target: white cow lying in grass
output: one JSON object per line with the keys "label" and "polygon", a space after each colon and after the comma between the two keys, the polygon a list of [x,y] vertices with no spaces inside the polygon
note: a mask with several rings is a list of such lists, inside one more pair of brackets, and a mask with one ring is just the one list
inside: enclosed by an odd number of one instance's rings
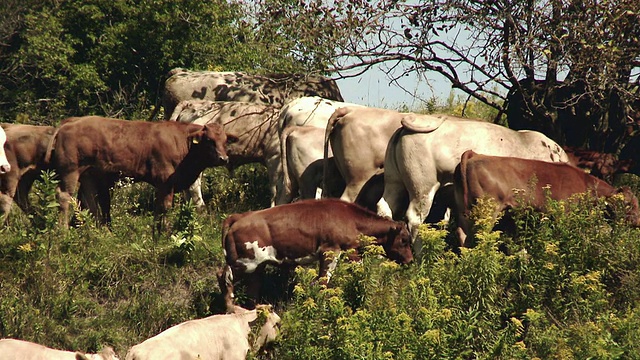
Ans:
{"label": "white cow lying in grass", "polygon": [[237,307],[234,314],[215,315],[205,318],[187,321],[174,326],[139,344],[132,347],[126,355],[126,360],[182,359],[235,360],[245,360],[250,347],[249,338],[251,326],[262,314],[266,314],[266,321],[259,331],[251,347],[252,351],[257,351],[266,344],[273,341],[277,335],[280,318],[275,312],[271,312],[269,307],[260,306],[256,309],[248,310]]}
{"label": "white cow lying in grass", "polygon": [[89,360],[119,360],[112,347],[105,347],[97,354],[85,354],[80,352],[76,352],[52,349],[39,344],[21,340],[13,339],[2,339],[0,342],[0,360]]}

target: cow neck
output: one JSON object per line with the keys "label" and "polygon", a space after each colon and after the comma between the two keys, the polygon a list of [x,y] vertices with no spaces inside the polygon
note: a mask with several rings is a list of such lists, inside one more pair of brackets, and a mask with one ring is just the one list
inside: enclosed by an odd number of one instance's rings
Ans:
{"label": "cow neck", "polygon": [[357,225],[357,231],[367,236],[371,236],[376,238],[376,244],[381,245],[385,243],[387,235],[391,229],[395,224],[394,222],[385,218],[380,217],[374,213],[361,209],[363,214],[362,215],[364,221],[360,221]]}
{"label": "cow neck", "polygon": [[190,144],[187,154],[179,164],[175,173],[176,178],[174,185],[176,191],[181,191],[187,189],[207,167],[208,163],[200,156],[195,148],[201,146],[201,144]]}

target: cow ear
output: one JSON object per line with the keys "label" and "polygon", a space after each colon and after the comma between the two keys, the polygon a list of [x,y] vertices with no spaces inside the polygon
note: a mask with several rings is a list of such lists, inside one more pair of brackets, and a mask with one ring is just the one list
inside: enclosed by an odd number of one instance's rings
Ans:
{"label": "cow ear", "polygon": [[204,137],[204,132],[205,131],[201,130],[194,133],[190,134],[191,142],[194,144],[198,144],[201,142],[203,135]]}
{"label": "cow ear", "polygon": [[231,134],[227,134],[227,144],[231,144],[236,143],[239,141],[239,137],[235,135]]}

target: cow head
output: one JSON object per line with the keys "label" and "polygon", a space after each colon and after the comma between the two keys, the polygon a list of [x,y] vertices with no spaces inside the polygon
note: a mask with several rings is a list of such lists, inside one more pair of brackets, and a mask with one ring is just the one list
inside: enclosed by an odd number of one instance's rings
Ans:
{"label": "cow head", "polygon": [[227,164],[229,160],[226,150],[227,144],[233,143],[238,141],[238,137],[231,134],[226,134],[222,125],[215,123],[210,123],[205,125],[198,131],[189,135],[192,143],[203,148],[208,160],[211,160],[212,164],[210,165],[220,165]]}
{"label": "cow head", "polygon": [[1,127],[0,130],[0,174],[4,174],[10,172],[11,168],[7,158],[5,149],[6,141],[6,135],[3,129]]}
{"label": "cow head", "polygon": [[253,351],[256,352],[270,343],[274,342],[279,333],[281,319],[272,309],[270,305],[257,305],[255,311],[259,312],[258,319],[264,319],[264,323],[261,327],[252,345]]}
{"label": "cow head", "polygon": [[410,232],[408,230],[407,225],[403,222],[394,222],[388,232],[386,242],[382,245],[387,255],[390,259],[402,264],[407,264],[413,261],[413,257],[411,245],[412,244]]}

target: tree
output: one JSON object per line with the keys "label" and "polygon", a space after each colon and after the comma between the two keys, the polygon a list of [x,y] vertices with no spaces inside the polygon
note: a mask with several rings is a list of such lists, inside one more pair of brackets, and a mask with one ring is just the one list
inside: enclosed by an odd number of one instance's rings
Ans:
{"label": "tree", "polygon": [[157,98],[165,74],[175,66],[199,70],[220,70],[266,72],[303,70],[309,68],[292,57],[289,49],[257,36],[253,30],[253,24],[246,20],[245,7],[233,1],[215,0],[205,2],[197,0],[68,0],[22,1],[7,0],[0,13],[0,40],[0,117],[5,121],[55,124],[66,116],[97,114],[118,117],[145,117]]}
{"label": "tree", "polygon": [[[508,0],[488,1],[466,0],[434,0],[404,1],[396,0],[329,2],[317,0],[263,0],[260,7],[263,14],[278,14],[262,25],[268,31],[296,42],[301,56],[311,48],[314,55],[322,54],[329,67],[344,74],[348,70],[364,71],[376,64],[384,63],[396,72],[389,72],[391,82],[404,75],[428,77],[434,71],[449,80],[453,87],[503,112],[510,110],[509,125],[517,128],[526,127],[540,129],[558,141],[572,145],[585,145],[602,150],[615,150],[627,140],[628,117],[640,109],[638,78],[640,71],[640,2],[633,0]],[[566,136],[576,129],[581,136]],[[337,56],[330,56],[334,48]]]}

